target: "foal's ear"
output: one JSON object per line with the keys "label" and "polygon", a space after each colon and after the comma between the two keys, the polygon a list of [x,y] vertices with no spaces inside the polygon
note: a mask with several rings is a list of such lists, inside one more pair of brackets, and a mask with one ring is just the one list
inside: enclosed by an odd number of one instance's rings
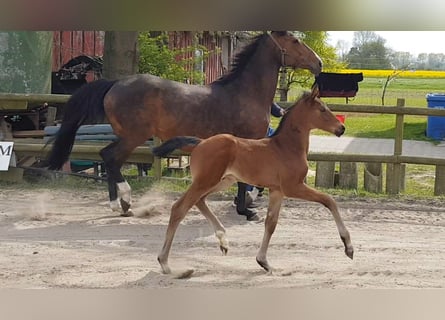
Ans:
{"label": "foal's ear", "polygon": [[312,87],[311,98],[314,99],[318,97],[319,97],[319,88],[317,83],[315,83]]}

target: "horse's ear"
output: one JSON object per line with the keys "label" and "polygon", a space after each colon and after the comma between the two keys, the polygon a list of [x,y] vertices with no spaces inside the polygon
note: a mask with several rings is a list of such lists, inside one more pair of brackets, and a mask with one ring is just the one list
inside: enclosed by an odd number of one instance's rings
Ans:
{"label": "horse's ear", "polygon": [[319,88],[317,83],[314,83],[313,87],[312,85],[312,90],[311,95],[312,99],[316,99],[314,98],[319,97]]}

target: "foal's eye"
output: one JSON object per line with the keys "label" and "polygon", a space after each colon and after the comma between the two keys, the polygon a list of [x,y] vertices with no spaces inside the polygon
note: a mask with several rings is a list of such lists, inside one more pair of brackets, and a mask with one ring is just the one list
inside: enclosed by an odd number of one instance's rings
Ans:
{"label": "foal's eye", "polygon": [[322,112],[326,112],[326,108],[324,107],[320,107],[320,111]]}

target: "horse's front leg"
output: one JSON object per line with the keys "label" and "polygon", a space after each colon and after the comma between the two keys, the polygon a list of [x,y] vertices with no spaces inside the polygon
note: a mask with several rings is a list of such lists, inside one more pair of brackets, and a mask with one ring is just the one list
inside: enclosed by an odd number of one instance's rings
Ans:
{"label": "horse's front leg", "polygon": [[293,190],[291,194],[285,194],[291,197],[298,198],[305,200],[317,202],[322,204],[329,209],[334,219],[341,239],[345,247],[345,254],[351,259],[353,259],[353,254],[354,252],[349,232],[345,226],[341,217],[336,203],[334,199],[330,196],[326,194],[319,192],[303,183],[296,186]]}
{"label": "horse's front leg", "polygon": [[256,257],[256,262],[268,272],[272,272],[272,269],[267,260],[267,252],[271,237],[276,227],[283,197],[282,191],[274,190],[270,190],[269,197],[269,204],[267,214],[265,221],[265,229],[261,246]]}

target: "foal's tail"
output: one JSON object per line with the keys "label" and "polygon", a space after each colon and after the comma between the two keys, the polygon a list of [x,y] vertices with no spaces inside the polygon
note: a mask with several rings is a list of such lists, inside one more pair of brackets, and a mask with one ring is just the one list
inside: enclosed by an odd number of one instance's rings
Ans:
{"label": "foal's tail", "polygon": [[84,85],[73,94],[68,101],[65,108],[65,112],[61,126],[54,139],[49,140],[47,144],[54,141],[53,147],[48,157],[49,169],[54,170],[59,170],[68,159],[74,143],[76,132],[81,125],[87,123],[91,124],[100,122],[105,119],[105,115],[103,99],[105,95],[115,83],[117,80],[111,81],[102,79]]}
{"label": "foal's tail", "polygon": [[158,157],[165,157],[177,149],[181,149],[185,151],[189,151],[193,150],[195,146],[199,144],[202,140],[200,138],[188,136],[179,136],[181,137],[176,137],[166,141],[159,146],[152,149],[153,154]]}

